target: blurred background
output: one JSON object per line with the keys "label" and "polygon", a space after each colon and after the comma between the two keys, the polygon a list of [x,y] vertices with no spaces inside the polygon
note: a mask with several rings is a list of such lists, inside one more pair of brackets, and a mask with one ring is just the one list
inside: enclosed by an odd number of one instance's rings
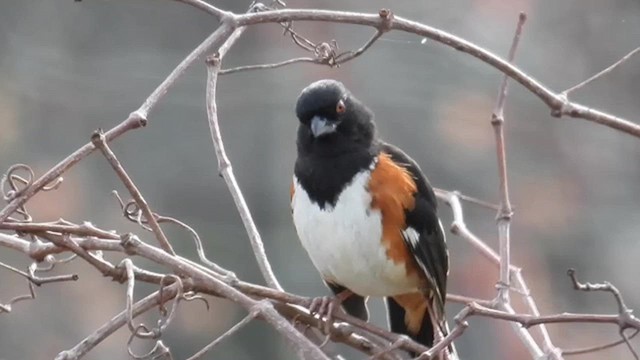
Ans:
{"label": "blurred background", "polygon": [[[309,297],[328,294],[297,239],[290,218],[289,187],[295,154],[294,140],[297,123],[292,111],[299,91],[312,81],[329,77],[339,79],[375,111],[380,135],[411,153],[436,187],[455,190],[497,203],[498,178],[490,116],[502,74],[474,58],[437,43],[391,31],[362,56],[336,69],[307,64],[223,76],[219,82],[219,111],[224,139],[237,177],[252,210],[275,271],[286,290]],[[87,141],[97,127],[108,129],[123,121],[188,53],[217,27],[215,19],[189,6],[170,1],[36,0],[18,1],[0,0],[0,169],[4,172],[14,163],[31,164],[38,176]],[[551,118],[549,109],[536,97],[513,83],[506,109],[506,129],[511,196],[515,211],[512,230],[513,261],[521,267],[542,312],[616,312],[616,306],[610,294],[574,292],[565,271],[574,266],[581,280],[614,282],[623,293],[629,306],[640,310],[640,288],[637,282],[640,247],[640,139],[583,120]],[[588,78],[640,45],[640,3],[635,0],[540,0],[318,1],[288,0],[289,7],[375,12],[385,6],[397,14],[448,31],[505,57],[520,10],[529,16],[517,58],[517,66],[556,92]],[[111,145],[155,211],[184,220],[200,233],[209,257],[247,281],[263,283],[243,227],[222,179],[218,177],[207,125],[204,98],[206,70],[202,60],[188,71],[150,114],[148,128],[130,132]],[[0,360],[51,359],[61,350],[68,349],[124,308],[125,289],[78,260],[57,270],[82,274],[79,282],[45,285],[37,290],[37,300],[16,304],[12,313],[0,315]],[[76,222],[88,220],[103,228],[137,232],[149,241],[154,238],[124,220],[110,190],[126,192],[105,160],[95,153],[67,173],[61,189],[36,196],[27,206],[38,222],[63,218]],[[245,312],[230,302],[213,299],[208,313],[200,303],[185,303],[163,339],[177,359],[187,358],[239,320]],[[640,111],[640,55],[613,72],[573,94],[571,99],[637,122]],[[456,343],[464,359],[529,359],[527,353],[507,323],[473,318],[466,334]],[[252,26],[224,59],[223,67],[273,62],[308,55],[284,37],[278,24]],[[492,298],[498,270],[459,239],[450,234],[451,260],[450,292],[482,298]],[[227,359],[294,359],[294,352],[264,323],[256,321],[219,346],[206,358]],[[293,28],[315,42],[337,40],[341,50],[359,48],[374,30],[358,26],[297,22]],[[610,325],[553,325],[548,326],[555,344],[562,348],[582,347],[617,339],[617,329]],[[464,203],[468,226],[495,248],[497,237],[493,211]],[[91,352],[87,359],[126,358],[127,329],[122,329]],[[0,304],[27,290],[23,279],[7,271],[0,271]],[[187,232],[165,225],[175,249],[194,259],[196,250]],[[0,248],[0,261],[22,268],[29,264],[22,254]],[[581,359],[625,359],[633,357],[624,346]],[[214,3],[223,9],[244,13],[250,2],[226,0]],[[369,301],[375,323],[386,324],[381,301]],[[156,287],[138,285],[135,298],[142,298]],[[444,224],[451,223],[450,210],[442,203],[441,214]],[[152,325],[158,313],[152,311],[144,320]],[[447,307],[451,316],[461,308],[453,303]],[[149,343],[137,343],[134,348],[142,352]]]}

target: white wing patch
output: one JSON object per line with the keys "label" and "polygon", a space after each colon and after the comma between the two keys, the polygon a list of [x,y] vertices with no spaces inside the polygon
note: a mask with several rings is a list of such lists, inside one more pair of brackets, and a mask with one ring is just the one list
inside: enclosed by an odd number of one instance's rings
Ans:
{"label": "white wing patch", "polygon": [[420,234],[413,228],[411,227],[407,227],[406,229],[402,231],[404,239],[414,248],[417,248],[419,245]]}
{"label": "white wing patch", "polygon": [[[413,254],[417,253],[420,245],[420,235],[417,230],[411,227],[407,227],[406,229],[402,231],[403,237],[406,243],[411,246]],[[431,276],[426,266],[419,257],[414,255],[414,258],[424,273],[429,279],[432,283],[434,281]]]}
{"label": "white wing patch", "polygon": [[[404,239],[407,244],[411,246],[415,253],[419,247],[420,235],[417,230],[411,227],[407,227],[402,233]],[[434,281],[430,275],[429,271],[419,257],[414,256],[415,260],[423,271],[425,275],[431,278],[432,283]],[[445,242],[446,242],[446,237],[443,226],[439,218],[438,220],[440,231]],[[446,249],[447,255],[447,276],[449,273],[449,254],[448,249]]]}
{"label": "white wing patch", "polygon": [[[442,223],[440,219],[438,219],[439,225],[443,240],[446,244],[446,234],[443,227]],[[447,270],[446,274],[448,277],[450,270],[450,260],[449,251],[447,247],[445,250],[446,251],[447,259]]]}

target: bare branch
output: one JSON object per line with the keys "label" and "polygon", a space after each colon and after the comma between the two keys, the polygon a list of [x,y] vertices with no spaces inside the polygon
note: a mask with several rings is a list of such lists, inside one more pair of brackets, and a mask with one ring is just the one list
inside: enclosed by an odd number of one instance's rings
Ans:
{"label": "bare branch", "polygon": [[226,75],[245,71],[258,70],[273,69],[285,66],[292,64],[304,62],[308,63],[321,64],[321,60],[314,58],[304,57],[299,58],[295,58],[276,63],[241,66],[227,69],[223,69],[219,71],[219,75]]}
{"label": "bare branch", "polygon": [[104,134],[100,129],[93,133],[91,139],[92,143],[100,150],[136,202],[141,211],[144,215],[155,235],[161,247],[170,254],[175,255],[175,251],[174,250],[153,214],[151,209],[139,190],[106,142]]}
{"label": "bare branch", "polygon": [[266,255],[263,242],[233,172],[230,161],[225,151],[218,120],[216,100],[216,90],[218,74],[220,67],[220,59],[216,57],[208,57],[207,62],[208,76],[206,94],[208,120],[216,157],[218,161],[218,168],[219,174],[223,177],[232,196],[245,228],[251,242],[252,247],[260,269],[264,278],[269,286],[282,291],[282,289],[273,271]]}
{"label": "bare branch", "polygon": [[[566,356],[577,355],[582,355],[588,353],[596,352],[604,350],[623,344],[627,342],[624,338],[616,341],[607,343],[602,345],[586,347],[587,348],[574,349],[566,350],[562,350],[562,355]],[[628,340],[630,340],[636,336],[640,331],[640,330],[636,330],[633,334],[628,337]]]}
{"label": "bare branch", "polygon": [[[509,303],[510,269],[510,223],[513,212],[511,206],[509,198],[506,153],[506,148],[504,136],[504,110],[508,89],[508,77],[504,75],[497,98],[491,121],[494,130],[496,142],[496,149],[500,183],[499,187],[500,197],[500,210],[498,211],[497,218],[499,237],[500,259],[500,285],[497,300],[503,303]],[[509,63],[513,62],[517,49],[526,17],[525,13],[520,13],[518,23],[509,53],[508,58]]]}
{"label": "bare branch", "polygon": [[219,295],[229,299],[242,306],[249,311],[259,309],[261,317],[269,323],[298,349],[304,352],[307,357],[314,360],[321,359],[325,360],[329,358],[314,344],[308,339],[301,334],[287,321],[279,315],[270,302],[253,300],[253,299],[199,268],[187,263],[139,240],[135,235],[127,234],[123,236],[122,245],[128,253],[135,254],[169,267],[179,275],[187,276],[192,279],[195,283],[206,284]]}
{"label": "bare branch", "polygon": [[622,314],[631,314],[632,312],[626,305],[619,290],[609,282],[605,282],[600,284],[586,283],[582,283],[578,281],[575,269],[568,269],[567,274],[570,278],[575,289],[577,290],[589,292],[590,291],[599,291],[610,292],[614,297],[618,306],[619,312]]}
{"label": "bare branch", "polygon": [[638,360],[639,358],[638,354],[629,340],[629,339],[625,333],[624,334],[624,329],[620,329],[619,333],[623,340],[634,357],[634,359]]}
{"label": "bare branch", "polygon": [[626,55],[608,67],[599,72],[587,79],[581,82],[562,92],[560,96],[568,97],[569,93],[570,93],[583,87],[597,79],[607,74],[628,60],[637,53],[640,52],[640,46],[630,52]]}
{"label": "bare branch", "polygon": [[0,266],[5,268],[24,277],[35,285],[38,286],[49,283],[55,282],[76,281],[78,280],[78,274],[58,275],[59,276],[41,277],[36,276],[32,273],[34,268],[32,270],[30,266],[30,273],[27,273],[9,265],[0,262]]}
{"label": "bare branch", "polygon": [[[540,316],[540,312],[523,277],[521,269],[516,270],[512,269],[511,275],[513,280],[517,284],[519,293],[524,297],[525,303],[533,316]],[[552,355],[557,359],[561,358],[561,351],[552,344],[550,336],[546,326],[542,325],[538,327],[543,337],[544,350]]]}
{"label": "bare branch", "polygon": [[219,71],[219,75],[226,75],[246,71],[257,70],[274,69],[297,63],[309,63],[321,65],[338,66],[359,56],[371,46],[384,33],[381,31],[376,31],[372,38],[360,48],[354,51],[349,51],[339,54],[334,57],[322,56],[317,56],[313,58],[309,57],[303,57],[295,58],[275,63],[241,66],[228,69],[223,69]]}
{"label": "bare branch", "polygon": [[46,223],[0,223],[0,230],[12,230],[17,232],[28,233],[50,232],[54,232],[62,234],[70,234],[80,236],[91,236],[101,238],[117,240],[120,237],[112,231],[105,231],[97,228],[87,221],[81,225],[69,224],[62,220],[59,221]]}
{"label": "bare branch", "polygon": [[469,202],[469,203],[477,205],[481,207],[498,211],[500,208],[500,206],[495,204],[466,195],[461,193],[457,191],[450,191],[435,187],[434,186],[434,191],[439,198],[443,200],[446,199],[449,193],[455,193],[457,197],[461,200]]}
{"label": "bare branch", "polygon": [[633,315],[633,311],[627,307],[621,294],[617,288],[613,284],[606,282],[600,284],[584,283],[579,282],[577,278],[576,272],[574,269],[570,269],[566,272],[570,278],[575,289],[577,290],[589,292],[590,291],[599,291],[610,292],[614,297],[618,306],[619,313],[615,320],[617,325],[619,326],[619,333],[635,359],[639,359],[638,354],[630,342],[624,331],[630,327],[640,331],[640,320]]}
{"label": "bare branch", "polygon": [[204,1],[200,0],[172,0],[192,6],[207,13],[216,17],[220,20],[223,20],[232,16],[232,14],[228,12],[222,10]]}
{"label": "bare branch", "polygon": [[493,301],[491,300],[486,300],[470,297],[455,294],[451,294],[449,293],[446,297],[446,301],[449,302],[457,303],[462,304],[476,303],[485,306],[489,307],[493,305]]}
{"label": "bare branch", "polygon": [[[627,120],[602,112],[574,102],[569,102],[562,96],[548,89],[539,82],[516,67],[486,50],[465,40],[438,29],[396,16],[389,26],[389,30],[398,30],[428,38],[475,57],[502,72],[518,82],[539,98],[552,110],[551,115],[557,117],[566,116],[583,119],[604,125],[640,138],[640,126]],[[237,15],[235,19],[238,26],[245,26],[263,23],[279,23],[291,21],[322,21],[370,26],[380,28],[382,22],[378,14],[370,14],[339,11],[317,10],[301,10],[283,9],[242,15]]]}
{"label": "bare branch", "polygon": [[[465,222],[463,210],[457,192],[440,193],[436,192],[436,196],[442,200],[451,207],[454,219],[451,225],[450,232],[461,237],[468,241],[477,251],[492,263],[499,266],[500,260],[499,255],[483,241],[468,229]],[[517,268],[511,266],[512,270]]]}
{"label": "bare branch", "polygon": [[374,42],[380,38],[385,32],[381,30],[377,30],[374,34],[363,46],[358,49],[354,51],[349,51],[339,54],[336,58],[336,64],[342,64],[355,58],[361,55],[372,46]]}
{"label": "bare branch", "polygon": [[186,360],[195,360],[199,359],[203,356],[215,346],[224,340],[229,337],[252,321],[258,314],[254,312],[251,312],[236,324],[220,336],[207,345],[199,351]]}
{"label": "bare branch", "polygon": [[[84,339],[71,349],[61,352],[56,356],[55,360],[77,360],[81,358],[101,342],[117,330],[126,325],[130,319],[130,314],[128,310],[124,310]],[[152,308],[169,300],[177,295],[179,284],[175,283],[164,288],[162,294],[158,291],[135,303],[131,308],[132,317],[136,317]]]}
{"label": "bare branch", "polygon": [[[11,200],[11,202],[0,211],[0,223],[4,222],[11,214],[21,207],[35,194],[46,186],[60,177],[63,173],[83,159],[96,149],[93,144],[89,143],[80,148],[56,165],[35,181],[18,196]],[[106,133],[105,137],[108,142],[131,130],[146,126],[146,120],[140,117],[135,114],[131,114],[126,120]]]}

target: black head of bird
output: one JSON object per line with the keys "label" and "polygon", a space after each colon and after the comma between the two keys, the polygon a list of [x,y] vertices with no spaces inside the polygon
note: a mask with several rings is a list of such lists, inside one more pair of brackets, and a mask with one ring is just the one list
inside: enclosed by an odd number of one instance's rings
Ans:
{"label": "black head of bird", "polygon": [[372,142],[375,136],[375,127],[373,121],[373,113],[363,104],[350,93],[342,83],[334,80],[321,80],[311,84],[302,90],[296,105],[296,114],[300,123],[298,134],[298,145],[300,150],[314,150],[318,152],[337,154],[358,147],[368,147]]}

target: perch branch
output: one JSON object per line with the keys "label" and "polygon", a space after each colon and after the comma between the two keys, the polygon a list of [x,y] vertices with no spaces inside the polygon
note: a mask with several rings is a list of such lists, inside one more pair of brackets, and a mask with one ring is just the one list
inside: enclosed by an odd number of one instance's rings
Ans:
{"label": "perch branch", "polygon": [[218,294],[242,306],[248,311],[259,311],[261,317],[271,325],[286,339],[310,359],[329,359],[326,355],[314,344],[300,333],[274,309],[270,302],[255,300],[199,268],[185,262],[141,241],[135,235],[127,234],[123,236],[122,245],[127,253],[141,256],[170,268],[178,274],[190,278],[196,283],[205,284]]}
{"label": "perch branch", "polygon": [[[561,314],[542,316],[527,314],[518,314],[492,309],[486,306],[492,304],[484,300],[483,305],[473,302],[473,315],[496,318],[520,323],[526,327],[537,326],[548,323],[585,322],[620,324],[621,314],[609,315],[579,314]],[[308,307],[310,299],[269,288],[239,281],[232,286],[246,295],[259,298],[268,298],[284,304],[293,304]],[[371,334],[383,338],[391,343],[403,343],[402,336],[388,332],[373,325],[338,311],[335,317],[356,327],[365,330]],[[89,239],[83,240],[77,239],[73,241],[80,246],[86,246],[85,251],[100,250],[122,252],[128,251],[123,247],[112,247],[113,240],[105,240]],[[170,265],[160,259],[161,250],[140,242],[137,239],[136,253],[164,265]],[[217,296],[224,296],[214,287],[196,278],[191,278],[188,287],[197,291]],[[425,347],[409,340],[399,347],[409,351],[420,352],[429,351]],[[151,277],[147,276],[141,276],[141,269],[134,268],[136,279],[143,281],[159,284],[162,280],[162,276]],[[640,329],[640,322],[633,317],[623,323],[628,328]],[[186,269],[191,269],[191,265],[185,265],[184,261],[170,257],[176,262],[175,266],[181,266]],[[3,245],[7,245],[7,241],[15,242],[20,240],[16,237],[6,235],[7,239]],[[112,272],[108,275],[121,280],[123,275],[117,276]],[[29,250],[25,247],[23,251],[27,254]],[[49,244],[43,243],[37,246],[45,246]],[[35,253],[42,253],[36,249]],[[19,245],[12,248],[20,248]],[[0,240],[4,239],[0,235]],[[464,300],[474,300],[468,298]]]}

